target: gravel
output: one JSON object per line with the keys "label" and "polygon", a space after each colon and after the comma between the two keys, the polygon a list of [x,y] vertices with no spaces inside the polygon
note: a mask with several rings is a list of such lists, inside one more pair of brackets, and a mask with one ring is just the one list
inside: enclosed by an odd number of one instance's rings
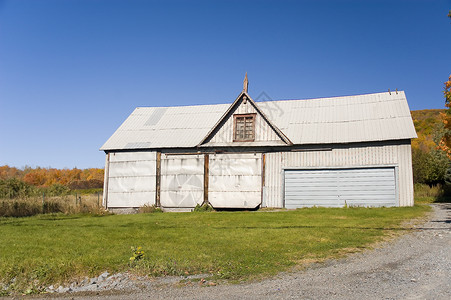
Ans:
{"label": "gravel", "polygon": [[[378,248],[351,255],[346,258],[312,265],[307,270],[288,273],[282,273],[275,277],[258,282],[239,284],[218,284],[202,280],[200,282],[180,284],[181,277],[171,277],[155,279],[133,277],[128,274],[112,274],[104,273],[94,280],[65,287],[52,288],[54,293],[43,296],[73,299],[216,299],[220,298],[235,299],[329,299],[451,299],[451,204],[434,204],[429,220],[423,224],[413,225],[415,230],[382,245]],[[74,292],[92,292],[79,294]]]}

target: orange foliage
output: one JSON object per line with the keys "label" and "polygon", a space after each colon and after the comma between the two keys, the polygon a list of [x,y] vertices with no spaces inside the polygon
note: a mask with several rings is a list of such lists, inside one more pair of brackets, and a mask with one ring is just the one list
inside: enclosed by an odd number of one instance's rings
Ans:
{"label": "orange foliage", "polygon": [[438,148],[446,152],[447,156],[451,159],[451,76],[450,74],[448,81],[445,82],[444,97],[445,95],[445,106],[449,109],[447,109],[446,113],[441,113],[442,118],[444,125],[445,131],[444,135],[440,141],[439,144]]}
{"label": "orange foliage", "polygon": [[95,168],[85,169],[66,169],[44,168],[37,167],[33,169],[28,167],[22,170],[4,165],[6,166],[0,166],[0,179],[17,178],[31,185],[42,187],[47,187],[55,184],[59,184],[67,186],[75,182],[94,181],[98,183],[103,182],[104,176],[104,170]]}

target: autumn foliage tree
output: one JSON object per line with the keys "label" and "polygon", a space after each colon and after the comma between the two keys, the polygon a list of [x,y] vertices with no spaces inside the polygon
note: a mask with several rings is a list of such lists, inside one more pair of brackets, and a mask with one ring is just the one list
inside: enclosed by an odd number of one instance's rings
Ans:
{"label": "autumn foliage tree", "polygon": [[80,169],[76,168],[72,169],[66,169],[44,168],[39,167],[35,168],[25,167],[23,170],[5,165],[6,166],[0,166],[0,180],[17,179],[22,181],[30,185],[38,187],[48,187],[56,185],[62,185],[72,189],[103,188],[104,170],[102,169],[93,168],[87,169]]}
{"label": "autumn foliage tree", "polygon": [[444,151],[445,151],[447,155],[451,160],[451,74],[448,79],[449,80],[445,82],[444,97],[445,95],[445,105],[447,109],[445,113],[442,113],[442,117],[444,125],[444,130],[442,138],[439,143],[439,148]]}

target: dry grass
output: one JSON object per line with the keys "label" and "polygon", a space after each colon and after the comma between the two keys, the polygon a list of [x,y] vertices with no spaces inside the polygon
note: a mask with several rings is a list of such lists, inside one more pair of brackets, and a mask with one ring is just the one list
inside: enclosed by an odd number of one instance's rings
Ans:
{"label": "dry grass", "polygon": [[103,214],[105,211],[102,206],[102,196],[98,194],[80,195],[72,195],[52,197],[33,197],[9,199],[0,199],[0,217],[20,217],[31,216],[44,213],[60,213],[69,214],[84,213]]}
{"label": "dry grass", "polygon": [[451,202],[451,188],[449,187],[440,185],[432,186],[431,187],[425,184],[415,184],[414,187],[415,199],[415,203],[421,204],[428,203],[447,203]]}

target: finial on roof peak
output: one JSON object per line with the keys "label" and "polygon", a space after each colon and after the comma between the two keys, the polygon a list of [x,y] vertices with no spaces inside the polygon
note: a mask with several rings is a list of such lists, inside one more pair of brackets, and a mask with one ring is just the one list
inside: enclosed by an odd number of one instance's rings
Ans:
{"label": "finial on roof peak", "polygon": [[245,77],[243,83],[243,92],[246,92],[247,94],[248,90],[248,80],[247,73],[246,71]]}

